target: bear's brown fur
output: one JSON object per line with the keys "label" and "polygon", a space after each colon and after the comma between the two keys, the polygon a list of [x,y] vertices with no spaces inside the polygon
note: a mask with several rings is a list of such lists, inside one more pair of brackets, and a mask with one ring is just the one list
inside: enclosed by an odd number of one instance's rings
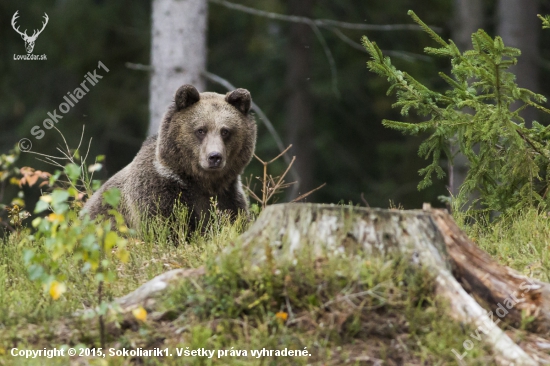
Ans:
{"label": "bear's brown fur", "polygon": [[137,228],[141,219],[160,214],[169,218],[177,201],[188,207],[191,215],[189,223],[191,231],[195,230],[198,222],[209,211],[212,197],[217,201],[217,209],[229,212],[233,218],[240,211],[247,212],[248,204],[242,188],[240,175],[253,156],[256,139],[256,124],[249,112],[251,104],[251,95],[246,89],[238,89],[225,95],[210,92],[200,93],[191,85],[184,85],[176,92],[174,101],[166,113],[160,126],[158,134],[147,139],[132,162],[108,180],[86,203],[84,208],[93,218],[101,214],[105,216],[110,208],[103,203],[102,193],[111,188],[115,187],[121,190],[121,199],[119,209],[129,226]]}

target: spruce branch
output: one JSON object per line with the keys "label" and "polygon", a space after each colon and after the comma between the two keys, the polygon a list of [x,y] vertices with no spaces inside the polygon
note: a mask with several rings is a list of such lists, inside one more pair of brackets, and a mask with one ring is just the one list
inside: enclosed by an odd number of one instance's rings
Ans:
{"label": "spruce branch", "polygon": [[[402,116],[408,116],[412,110],[419,116],[427,116],[426,120],[414,123],[383,120],[383,125],[406,134],[429,134],[419,147],[418,154],[431,162],[419,171],[422,178],[418,186],[420,190],[431,185],[433,174],[440,180],[446,174],[441,166],[442,154],[452,163],[451,143],[456,146],[455,153],[461,152],[468,158],[470,169],[456,199],[459,207],[463,207],[469,203],[468,212],[483,215],[497,211],[516,210],[526,206],[550,205],[550,200],[548,196],[550,172],[550,128],[533,122],[533,128],[527,128],[519,112],[530,106],[550,115],[550,110],[540,105],[546,98],[527,89],[519,88],[509,68],[516,64],[521,53],[519,49],[506,46],[500,37],[493,38],[481,29],[472,35],[472,49],[461,53],[451,39],[447,43],[410,10],[409,15],[440,47],[425,47],[424,52],[429,55],[450,58],[451,74],[438,73],[450,88],[443,93],[433,91],[404,71],[396,69],[375,43],[363,36],[362,43],[371,58],[367,63],[368,69],[389,80],[388,95],[395,93],[397,100],[392,107],[401,109]],[[471,200],[472,192],[478,192],[478,198]],[[510,108],[517,102],[523,103],[518,107]],[[541,171],[548,177],[541,178]]]}
{"label": "spruce branch", "polygon": [[423,29],[428,35],[438,43],[444,47],[448,47],[448,44],[434,31],[432,27],[430,27],[426,24],[411,10],[409,10],[407,14]]}
{"label": "spruce branch", "polygon": [[542,20],[542,25],[543,29],[549,29],[550,27],[550,16],[548,15],[544,16],[544,17],[539,14],[537,14],[537,17]]}

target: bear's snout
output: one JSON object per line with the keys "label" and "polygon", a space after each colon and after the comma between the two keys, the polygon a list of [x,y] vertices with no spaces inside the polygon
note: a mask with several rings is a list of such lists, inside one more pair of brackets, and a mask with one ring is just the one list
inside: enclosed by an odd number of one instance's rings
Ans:
{"label": "bear's snout", "polygon": [[213,131],[209,131],[206,135],[201,142],[200,164],[203,169],[207,170],[222,170],[225,166],[227,162],[227,156],[226,147],[223,140],[216,131],[214,128]]}
{"label": "bear's snout", "polygon": [[219,168],[223,160],[223,157],[221,153],[217,152],[213,152],[208,155],[208,164],[209,168]]}

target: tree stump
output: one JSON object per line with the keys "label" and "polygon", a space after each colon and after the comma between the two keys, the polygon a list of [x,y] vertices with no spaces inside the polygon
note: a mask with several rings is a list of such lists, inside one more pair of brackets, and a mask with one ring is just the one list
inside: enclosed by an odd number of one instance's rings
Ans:
{"label": "tree stump", "polygon": [[[256,221],[239,239],[243,256],[253,264],[261,266],[269,259],[276,262],[292,260],[295,250],[307,250],[313,256],[336,254],[343,251],[361,251],[370,256],[397,254],[409,259],[413,265],[424,268],[435,277],[436,293],[450,305],[449,316],[474,328],[484,335],[483,339],[493,350],[497,363],[504,365],[537,365],[538,363],[504,333],[496,323],[500,322],[499,314],[506,312],[503,317],[506,322],[516,324],[522,320],[522,312],[535,317],[532,327],[533,331],[546,333],[550,328],[549,284],[531,279],[507,267],[499,265],[486,253],[477,247],[457,226],[447,211],[428,208],[424,210],[390,210],[361,208],[349,206],[295,203],[272,205],[264,209]],[[119,301],[126,307],[146,302],[171,282],[204,273],[201,268],[193,272],[177,270],[163,274],[161,280],[154,279]],[[476,299],[485,303],[489,311],[485,310]],[[228,248],[221,255],[228,255],[232,250]]]}

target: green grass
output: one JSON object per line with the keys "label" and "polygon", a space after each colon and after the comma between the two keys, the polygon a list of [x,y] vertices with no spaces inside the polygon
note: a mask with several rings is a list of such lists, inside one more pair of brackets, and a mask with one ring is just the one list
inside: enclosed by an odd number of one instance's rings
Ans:
{"label": "green grass", "polygon": [[511,267],[526,275],[550,283],[550,213],[539,211],[535,209],[529,209],[515,216],[506,216],[491,224],[480,222],[468,225],[464,224],[464,217],[455,214],[455,219],[472,240],[501,264]]}
{"label": "green grass", "polygon": [[[107,323],[107,348],[169,348],[173,357],[133,359],[129,357],[87,358],[92,364],[104,361],[114,365],[125,365],[130,363],[181,365],[349,365],[370,364],[380,359],[384,364],[435,365],[459,364],[451,350],[460,350],[471,330],[452,321],[447,315],[446,306],[433,296],[433,283],[428,274],[409,267],[409,261],[399,257],[375,258],[356,253],[327,258],[310,258],[305,253],[297,255],[295,263],[276,262],[260,267],[251,265],[236,240],[249,224],[242,218],[232,225],[225,217],[217,217],[204,232],[193,235],[184,243],[175,246],[172,240],[186,238],[178,233],[185,224],[186,212],[180,211],[173,223],[155,219],[141,230],[140,239],[130,238],[128,245],[130,260],[126,263],[115,262],[119,278],[105,289],[107,298],[112,299],[126,294],[153,277],[173,268],[206,266],[206,275],[183,283],[162,297],[146,322],[139,322],[131,314],[110,316]],[[35,349],[58,347],[100,347],[97,319],[82,319],[68,316],[78,310],[97,306],[97,286],[89,274],[82,274],[73,260],[61,259],[68,291],[56,302],[38,285],[30,281],[22,258],[24,250],[21,233],[4,238],[0,245],[0,354],[9,352],[12,347]],[[217,351],[212,359],[201,357],[177,357],[176,350],[190,349],[229,350],[247,350],[247,357],[218,356]],[[310,357],[253,357],[250,350],[303,350],[307,347]],[[493,363],[491,355],[479,342],[464,360],[470,365],[487,365]],[[23,364],[68,364],[69,358],[27,360],[0,355],[0,365]],[[41,250],[42,242],[35,242],[35,250]]]}

